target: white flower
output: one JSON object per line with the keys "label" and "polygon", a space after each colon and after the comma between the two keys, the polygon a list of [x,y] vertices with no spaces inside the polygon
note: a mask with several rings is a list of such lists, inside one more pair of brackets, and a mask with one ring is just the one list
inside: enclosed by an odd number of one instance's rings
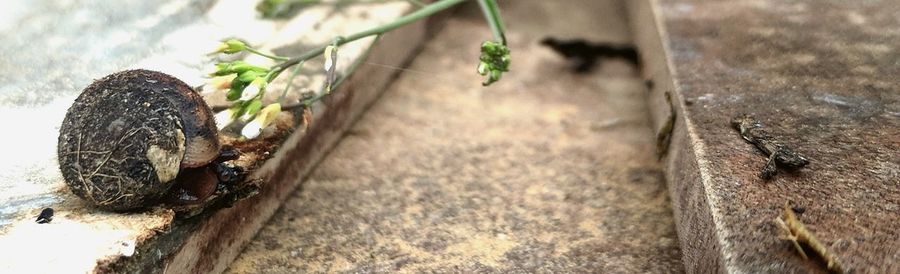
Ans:
{"label": "white flower", "polygon": [[337,49],[333,46],[327,46],[324,51],[324,59],[325,57],[324,70],[326,71],[330,71],[333,65],[334,65],[333,54],[336,50]]}
{"label": "white flower", "polygon": [[261,132],[263,128],[261,119],[255,119],[249,123],[245,125],[241,132],[242,136],[246,138],[251,139],[256,138]]}
{"label": "white flower", "polygon": [[231,83],[237,76],[236,74],[230,74],[223,76],[218,76],[211,78],[206,82],[206,86],[202,89],[204,94],[209,94],[217,91],[230,89]]}
{"label": "white flower", "polygon": [[266,85],[266,80],[262,77],[258,77],[251,82],[248,86],[243,89],[241,96],[239,100],[246,101],[254,98],[264,89]]}
{"label": "white flower", "polygon": [[267,106],[258,112],[256,116],[252,121],[245,125],[241,132],[242,136],[246,138],[251,139],[258,137],[262,130],[269,126],[271,124],[281,111],[281,107],[279,103],[275,103]]}
{"label": "white flower", "polygon": [[214,119],[218,129],[220,130],[232,123],[235,119],[236,113],[234,109],[227,109],[225,110],[220,112],[214,115]]}

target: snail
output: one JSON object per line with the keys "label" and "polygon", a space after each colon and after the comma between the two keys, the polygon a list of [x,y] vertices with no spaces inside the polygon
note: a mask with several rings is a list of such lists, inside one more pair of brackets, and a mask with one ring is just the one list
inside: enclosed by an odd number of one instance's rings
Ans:
{"label": "snail", "polygon": [[75,195],[102,209],[114,211],[126,211],[149,207],[164,202],[179,204],[198,203],[242,179],[243,170],[226,162],[238,158],[238,152],[232,148],[221,146],[211,109],[194,89],[176,78],[160,72],[145,70],[129,70],[111,74],[87,86],[68,110],[61,126],[57,149],[59,166],[66,184]]}

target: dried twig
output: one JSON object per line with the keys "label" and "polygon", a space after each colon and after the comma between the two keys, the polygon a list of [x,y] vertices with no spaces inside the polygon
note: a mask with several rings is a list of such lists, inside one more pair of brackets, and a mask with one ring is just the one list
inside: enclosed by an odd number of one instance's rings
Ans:
{"label": "dried twig", "polygon": [[826,246],[819,241],[804,225],[797,217],[794,213],[793,209],[786,203],[783,210],[782,214],[774,220],[778,227],[788,234],[782,238],[791,241],[796,249],[804,259],[809,259],[801,244],[805,245],[822,258],[826,262],[828,270],[837,273],[844,273],[844,270],[835,254],[829,251]]}
{"label": "dried twig", "polygon": [[669,112],[664,123],[661,128],[657,133],[656,148],[657,155],[660,160],[666,156],[671,142],[674,126],[676,119],[676,111],[673,104],[672,99],[672,94],[667,90],[664,94],[667,104],[669,108]]}
{"label": "dried twig", "polygon": [[765,180],[771,179],[777,173],[776,165],[791,170],[802,168],[809,163],[808,159],[800,154],[795,152],[777,140],[765,130],[760,122],[756,120],[750,115],[743,114],[736,117],[732,120],[732,126],[739,131],[743,139],[753,144],[760,150],[768,156],[767,162],[759,177]]}

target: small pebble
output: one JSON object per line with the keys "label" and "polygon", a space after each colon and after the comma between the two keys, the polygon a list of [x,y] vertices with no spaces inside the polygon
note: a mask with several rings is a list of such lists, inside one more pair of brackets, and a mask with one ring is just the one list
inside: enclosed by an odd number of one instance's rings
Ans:
{"label": "small pebble", "polygon": [[41,212],[35,221],[39,224],[43,224],[50,223],[52,220],[54,214],[54,210],[51,208],[46,208],[41,211]]}
{"label": "small pebble", "polygon": [[801,215],[806,211],[806,208],[802,206],[801,206],[796,205],[792,206],[792,209],[796,214]]}

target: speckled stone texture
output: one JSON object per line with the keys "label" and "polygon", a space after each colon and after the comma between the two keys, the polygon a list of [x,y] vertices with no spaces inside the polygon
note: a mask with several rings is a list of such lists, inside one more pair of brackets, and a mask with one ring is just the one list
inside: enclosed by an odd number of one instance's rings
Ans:
{"label": "speckled stone texture", "polygon": [[[670,185],[687,270],[696,272],[807,273],[825,271],[822,263],[802,259],[791,244],[778,238],[781,233],[773,222],[786,201],[806,210],[798,217],[816,236],[837,255],[844,268],[857,273],[900,273],[900,92],[897,79],[900,36],[900,7],[893,1],[709,1],[661,0],[655,10],[648,5],[633,5],[649,18],[658,17],[669,64],[657,62],[656,74],[646,74],[676,92],[676,107],[682,110],[675,132],[673,156],[668,164]],[[785,144],[809,158],[811,163],[796,173],[782,172],[767,182],[757,177],[766,160],[756,148],[742,139],[728,122],[739,113],[752,113]],[[639,43],[644,52],[655,51],[652,38]],[[659,36],[658,30],[645,29],[638,37]],[[666,79],[667,71],[675,74]]]}
{"label": "speckled stone texture", "polygon": [[[475,70],[479,41],[491,38],[476,5],[468,6],[456,15],[375,105],[358,121],[352,130],[231,265],[229,273],[375,272],[486,272],[665,273],[681,272],[682,265],[663,173],[654,153],[654,139],[646,108],[646,91],[634,68],[621,59],[605,62],[591,74],[572,74],[564,60],[537,42],[553,33],[602,41],[629,42],[622,4],[614,1],[567,1],[583,10],[576,13],[556,1],[504,1],[503,12],[509,27],[508,36],[513,56],[512,71],[492,87],[482,88]],[[566,24],[557,17],[564,16],[579,24]]]}

